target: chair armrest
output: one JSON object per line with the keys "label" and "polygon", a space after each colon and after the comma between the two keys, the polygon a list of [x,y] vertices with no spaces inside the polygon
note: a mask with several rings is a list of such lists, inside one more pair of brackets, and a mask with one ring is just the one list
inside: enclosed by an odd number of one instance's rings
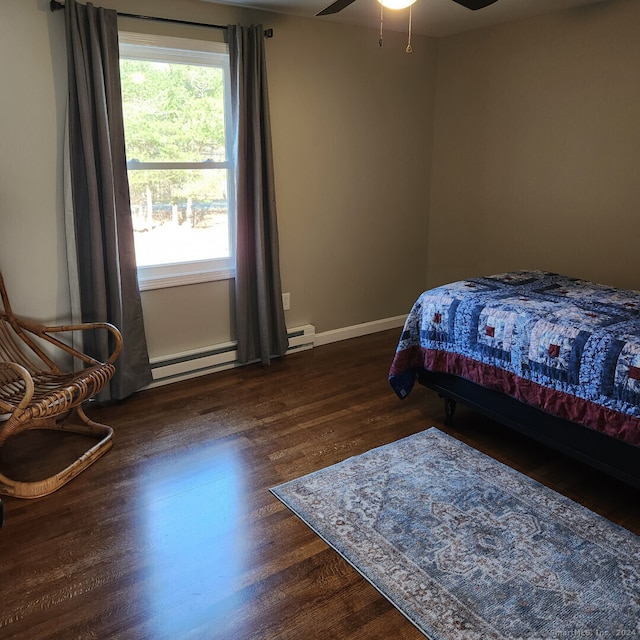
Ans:
{"label": "chair armrest", "polygon": [[[51,326],[37,324],[23,319],[19,319],[14,316],[12,326],[38,355],[51,366],[55,366],[51,360],[34,341],[29,339],[24,333],[25,331],[42,339],[89,365],[113,364],[123,349],[123,341],[121,333],[113,324],[105,322],[85,323],[67,325]],[[74,348],[51,334],[78,331],[97,330],[101,329],[109,331],[114,340],[114,348],[105,363],[104,363]]]}
{"label": "chair armrest", "polygon": [[16,411],[22,411],[29,405],[34,393],[34,385],[32,377],[25,367],[13,362],[0,362],[0,372],[8,370],[12,371],[19,376],[23,380],[25,387],[25,392],[23,397],[16,409]]}
{"label": "chair armrest", "polygon": [[73,348],[49,334],[56,333],[78,331],[98,330],[103,329],[109,331],[114,339],[114,347],[105,364],[113,364],[121,352],[123,347],[123,341],[121,333],[113,324],[105,322],[98,322],[94,323],[85,323],[73,325],[59,326],[41,326],[39,335],[45,340],[57,346],[80,359],[89,364],[101,364],[100,362],[89,356]]}

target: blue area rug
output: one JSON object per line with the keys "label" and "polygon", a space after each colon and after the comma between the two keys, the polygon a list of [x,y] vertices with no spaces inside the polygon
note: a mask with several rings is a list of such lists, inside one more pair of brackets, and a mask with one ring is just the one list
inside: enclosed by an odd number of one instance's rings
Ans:
{"label": "blue area rug", "polygon": [[557,493],[447,435],[434,428],[368,452],[272,489],[272,493],[339,553],[431,640],[551,640],[557,638],[640,638],[640,538]]}

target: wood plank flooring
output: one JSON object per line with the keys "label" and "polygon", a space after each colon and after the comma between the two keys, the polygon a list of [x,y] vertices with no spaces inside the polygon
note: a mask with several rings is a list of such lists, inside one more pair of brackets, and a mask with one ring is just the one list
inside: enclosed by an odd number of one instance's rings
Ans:
{"label": "wood plank flooring", "polygon": [[[249,366],[143,392],[118,405],[91,409],[90,416],[115,427],[114,449],[68,485],[45,499],[21,500],[5,497],[5,526],[0,532],[0,639],[283,640],[418,640],[424,637],[373,588],[267,491],[270,487],[434,425],[640,534],[640,493],[459,407],[454,427],[445,429],[442,401],[433,393],[419,387],[405,401],[398,400],[387,383],[387,373],[400,331],[389,331],[292,354],[267,367]],[[0,462],[5,472],[25,479],[61,463],[78,448],[78,437],[35,431],[9,443]]]}

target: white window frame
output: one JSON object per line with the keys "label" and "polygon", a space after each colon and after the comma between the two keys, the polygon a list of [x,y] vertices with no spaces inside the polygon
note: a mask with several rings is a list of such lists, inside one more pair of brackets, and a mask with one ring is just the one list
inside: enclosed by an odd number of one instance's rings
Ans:
{"label": "white window frame", "polygon": [[235,194],[235,176],[231,137],[232,133],[231,90],[228,47],[225,43],[157,35],[119,31],[120,58],[222,67],[224,75],[225,113],[225,126],[227,158],[224,162],[211,161],[179,163],[127,161],[127,169],[209,169],[222,168],[228,170],[228,219],[230,239],[230,256],[226,258],[145,266],[138,266],[137,271],[140,291],[235,278],[236,201]]}

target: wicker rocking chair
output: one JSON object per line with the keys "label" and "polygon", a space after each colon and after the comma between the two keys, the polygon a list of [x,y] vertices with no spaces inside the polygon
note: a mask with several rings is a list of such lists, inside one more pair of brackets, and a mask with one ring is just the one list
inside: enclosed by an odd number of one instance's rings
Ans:
{"label": "wicker rocking chair", "polygon": [[[10,306],[2,275],[0,274],[0,427],[0,493],[23,498],[35,498],[50,494],[75,477],[107,451],[112,445],[112,428],[90,420],[80,405],[96,395],[107,383],[115,372],[114,362],[122,349],[122,337],[117,328],[108,323],[87,323],[63,326],[43,326],[15,317]],[[10,437],[29,429],[52,429],[78,433],[98,438],[98,442],[63,470],[46,479],[26,482],[13,480],[3,475],[1,457],[2,447]],[[106,362],[101,362],[67,345],[54,334],[101,329],[109,331],[112,337],[113,351]],[[84,368],[75,372],[62,371],[38,343],[52,345],[82,362]]]}

